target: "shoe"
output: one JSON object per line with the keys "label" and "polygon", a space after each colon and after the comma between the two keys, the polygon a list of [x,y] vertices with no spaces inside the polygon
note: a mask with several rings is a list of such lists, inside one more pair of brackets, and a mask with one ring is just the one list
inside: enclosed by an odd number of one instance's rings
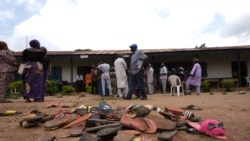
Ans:
{"label": "shoe", "polygon": [[133,98],[127,97],[122,98],[125,100],[131,100]]}
{"label": "shoe", "polygon": [[142,97],[141,100],[147,100],[147,97]]}
{"label": "shoe", "polygon": [[32,102],[28,97],[26,100],[26,103],[31,103]]}

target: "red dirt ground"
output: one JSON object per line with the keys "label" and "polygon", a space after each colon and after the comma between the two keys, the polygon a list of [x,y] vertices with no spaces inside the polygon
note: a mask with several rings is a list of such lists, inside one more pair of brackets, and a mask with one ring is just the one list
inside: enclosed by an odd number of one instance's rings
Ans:
{"label": "red dirt ground", "polygon": [[[152,104],[164,108],[165,106],[184,107],[191,104],[197,105],[203,108],[202,110],[193,111],[196,115],[201,117],[201,121],[207,119],[215,119],[223,123],[226,130],[228,141],[246,141],[250,140],[250,125],[249,121],[250,111],[250,92],[248,89],[246,94],[239,94],[238,91],[233,92],[229,92],[226,94],[222,94],[222,92],[214,92],[213,96],[208,93],[203,93],[199,96],[195,95],[181,96],[170,96],[169,93],[165,94],[158,94],[148,95],[148,100],[141,101],[140,99],[126,100],[115,98],[110,98],[106,97],[104,100],[114,108],[127,106],[131,104]],[[60,138],[60,136],[69,134],[69,129],[59,129],[50,131],[46,131],[43,126],[43,124],[33,128],[24,128],[19,126],[19,121],[21,121],[25,115],[27,115],[33,110],[37,109],[40,111],[52,114],[57,113],[61,109],[63,105],[67,105],[72,106],[78,104],[98,106],[100,100],[101,100],[100,96],[87,94],[85,97],[79,97],[79,94],[75,94],[70,96],[63,96],[63,98],[58,98],[54,96],[46,96],[45,102],[38,102],[26,103],[22,98],[12,99],[13,103],[1,103],[0,109],[1,111],[10,110],[16,110],[22,112],[22,114],[7,116],[1,116],[0,129],[1,136],[0,141],[37,141],[50,136],[56,136],[58,141],[79,141],[80,137]],[[196,135],[187,133],[184,131],[178,131],[177,135],[174,139],[174,141],[214,141],[219,140],[203,135]],[[46,108],[47,105],[56,101],[60,101],[61,102],[59,106],[54,108]],[[118,136],[113,140],[118,141],[127,141],[130,140],[123,136]],[[158,135],[144,135],[149,138],[156,139]]]}

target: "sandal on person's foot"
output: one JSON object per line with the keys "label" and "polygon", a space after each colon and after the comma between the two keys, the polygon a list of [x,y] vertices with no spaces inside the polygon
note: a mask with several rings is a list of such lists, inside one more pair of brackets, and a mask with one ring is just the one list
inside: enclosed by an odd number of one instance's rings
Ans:
{"label": "sandal on person's foot", "polygon": [[31,103],[32,102],[28,97],[26,100],[26,103]]}

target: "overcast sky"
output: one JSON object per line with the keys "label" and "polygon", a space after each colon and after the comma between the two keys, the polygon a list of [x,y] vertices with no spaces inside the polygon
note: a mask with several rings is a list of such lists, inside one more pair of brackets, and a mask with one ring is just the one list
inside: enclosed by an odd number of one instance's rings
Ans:
{"label": "overcast sky", "polygon": [[243,45],[250,45],[250,0],[1,0],[0,11],[0,39],[7,42],[11,50],[16,51],[21,51],[29,46],[28,42],[33,39],[39,40],[41,44],[51,51],[72,51],[76,49],[109,50],[129,49],[128,46],[134,43],[138,44],[139,49],[185,48],[193,48],[204,43],[209,47]]}

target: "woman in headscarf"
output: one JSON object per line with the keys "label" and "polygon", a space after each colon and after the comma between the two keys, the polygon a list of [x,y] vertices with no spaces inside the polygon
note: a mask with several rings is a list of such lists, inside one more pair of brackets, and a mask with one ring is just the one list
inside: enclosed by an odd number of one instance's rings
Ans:
{"label": "woman in headscarf", "polygon": [[17,69],[16,59],[12,55],[8,49],[7,43],[3,41],[0,41],[0,75],[0,103],[11,103],[12,101],[7,100],[6,97],[5,98],[7,92],[8,86],[11,81],[12,77],[14,73]]}
{"label": "woman in headscarf", "polygon": [[44,83],[43,76],[43,66],[44,52],[40,49],[40,45],[39,41],[34,39],[29,42],[30,48],[28,48],[24,50],[22,55],[22,59],[25,64],[25,68],[23,74],[22,73],[23,83],[23,95],[26,100],[26,102],[31,102],[30,98],[31,98],[35,99],[33,100],[39,102],[43,102]]}

